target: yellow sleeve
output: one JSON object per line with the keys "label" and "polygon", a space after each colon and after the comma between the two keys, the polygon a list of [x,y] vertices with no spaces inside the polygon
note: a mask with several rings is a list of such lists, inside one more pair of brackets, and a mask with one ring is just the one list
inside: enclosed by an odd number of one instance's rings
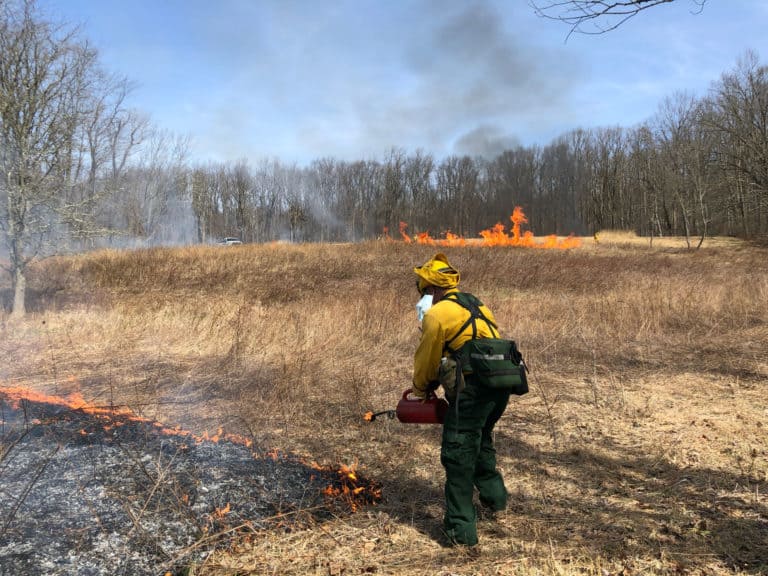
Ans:
{"label": "yellow sleeve", "polygon": [[[492,312],[485,305],[481,305],[480,309],[487,318],[496,326],[498,326],[497,322]],[[497,337],[502,338],[501,333],[498,327],[494,328],[492,332],[489,326],[487,334],[484,329],[482,332],[481,337]],[[495,336],[493,331],[495,331]]]}
{"label": "yellow sleeve", "polygon": [[437,381],[440,362],[442,356],[444,340],[445,340],[441,323],[431,314],[427,313],[422,322],[422,332],[421,339],[415,353],[414,359],[413,388],[417,391],[425,392],[431,382]]}

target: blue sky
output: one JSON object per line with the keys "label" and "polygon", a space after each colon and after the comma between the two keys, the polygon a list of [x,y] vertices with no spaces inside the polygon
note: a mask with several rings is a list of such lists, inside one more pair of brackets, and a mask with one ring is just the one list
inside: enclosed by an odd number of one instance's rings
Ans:
{"label": "blue sky", "polygon": [[315,159],[329,157],[341,160],[383,159],[391,148],[432,153],[437,157],[464,153],[492,155],[510,145],[546,144],[572,129],[617,126],[631,127],[653,116],[663,99],[684,91],[701,97],[724,72],[731,72],[748,49],[756,52],[762,63],[768,63],[768,3],[764,0],[708,0],[700,14],[691,0],[679,0],[647,10],[611,32],[601,35],[568,35],[568,25],[538,17],[525,0],[39,0],[39,5],[54,18],[81,25],[82,35],[98,49],[103,67],[136,83],[129,104],[147,113],[155,126],[191,138],[190,159],[200,162],[275,159],[304,166]]}

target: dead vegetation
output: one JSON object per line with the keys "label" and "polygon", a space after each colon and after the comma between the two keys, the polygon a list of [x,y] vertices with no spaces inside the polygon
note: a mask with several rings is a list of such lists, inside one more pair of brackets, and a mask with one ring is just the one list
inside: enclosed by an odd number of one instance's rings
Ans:
{"label": "dead vegetation", "polygon": [[602,234],[569,251],[468,247],[443,249],[462,274],[462,288],[478,295],[492,308],[508,336],[516,338],[531,367],[532,391],[512,403],[497,430],[498,456],[512,496],[510,508],[498,521],[480,521],[481,557],[472,559],[440,545],[443,473],[439,463],[439,427],[362,420],[363,412],[393,407],[409,381],[412,355],[418,338],[412,268],[433,254],[436,248],[389,242],[337,245],[254,245],[95,253],[45,262],[30,270],[29,316],[21,322],[0,316],[1,385],[17,385],[59,395],[77,390],[94,403],[128,404],[141,415],[199,432],[218,429],[251,436],[258,448],[295,452],[324,464],[346,463],[383,485],[383,501],[375,507],[300,531],[267,533],[239,541],[187,571],[202,576],[241,574],[450,574],[497,575],[764,574],[768,569],[768,450],[766,443],[768,356],[768,275],[765,249],[723,240],[689,252],[682,241],[659,242]]}

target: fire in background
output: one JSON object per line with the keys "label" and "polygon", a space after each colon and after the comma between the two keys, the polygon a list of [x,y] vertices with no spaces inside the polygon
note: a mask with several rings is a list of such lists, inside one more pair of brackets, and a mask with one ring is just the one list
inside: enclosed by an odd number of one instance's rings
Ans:
{"label": "fire in background", "polygon": [[[412,236],[408,235],[407,230],[408,224],[400,221],[399,230],[402,241],[409,244],[413,243],[425,245],[440,246],[464,246],[468,245],[491,246],[514,246],[531,248],[554,249],[565,249],[576,248],[581,245],[581,240],[573,235],[563,238],[553,234],[536,240],[532,231],[522,231],[520,227],[528,222],[522,208],[517,206],[510,217],[512,226],[508,233],[504,224],[498,223],[494,226],[479,233],[480,238],[474,238],[468,239],[447,231],[444,238],[434,238],[427,232],[422,232]],[[383,234],[386,239],[391,240],[388,228],[384,227]]]}

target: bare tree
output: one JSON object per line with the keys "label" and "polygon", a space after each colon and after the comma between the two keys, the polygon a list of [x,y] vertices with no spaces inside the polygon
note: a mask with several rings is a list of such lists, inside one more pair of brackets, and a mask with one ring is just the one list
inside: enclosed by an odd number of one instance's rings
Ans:
{"label": "bare tree", "polygon": [[[120,214],[121,235],[136,243],[174,243],[190,241],[194,236],[193,199],[188,189],[186,161],[188,139],[159,129],[149,133],[142,147],[138,150],[133,164],[122,179],[119,192],[112,197],[113,202],[110,208],[113,214]],[[182,220],[180,212],[185,216]]]}
{"label": "bare tree", "polygon": [[445,226],[442,230],[433,228],[433,231],[440,233],[449,232],[463,236],[476,234],[479,230],[472,230],[471,216],[476,210],[480,174],[477,165],[469,156],[448,156],[438,166],[436,172],[436,197],[440,210],[438,214],[439,219],[431,224],[438,227]]}
{"label": "bare tree", "polygon": [[126,175],[129,167],[129,160],[150,134],[149,121],[146,117],[125,107],[125,101],[130,91],[128,80],[97,72],[92,83],[94,89],[89,99],[88,110],[72,142],[69,165],[69,173],[64,176],[62,189],[68,208],[62,216],[67,225],[67,231],[73,242],[77,240],[92,247],[99,237],[112,234],[115,222],[115,198],[118,202],[127,189]]}
{"label": "bare tree", "polygon": [[250,199],[252,196],[253,180],[250,168],[247,161],[241,158],[231,169],[229,175],[229,186],[233,200],[235,216],[235,227],[237,231],[237,236],[241,239],[245,239],[246,233],[251,228],[252,212],[250,204]]}
{"label": "bare tree", "polygon": [[768,67],[760,64],[757,55],[749,50],[740,60],[734,71],[723,75],[720,81],[715,84],[711,104],[711,113],[705,116],[704,122],[707,128],[715,133],[719,148],[716,153],[718,161],[728,178],[741,220],[742,233],[747,236],[757,233],[764,233],[768,226]]}
{"label": "bare tree", "polygon": [[283,173],[282,165],[275,159],[271,160],[263,159],[259,164],[254,175],[254,183],[251,202],[255,213],[254,217],[255,229],[253,238],[248,240],[260,242],[278,239],[280,232],[280,211],[287,194],[286,182]]}
{"label": "bare tree", "polygon": [[386,162],[383,166],[383,184],[377,208],[377,220],[384,226],[394,229],[398,224],[399,220],[398,215],[404,212],[402,204],[406,191],[404,173],[406,161],[406,156],[403,150],[393,148],[390,151]]}
{"label": "bare tree", "polygon": [[488,179],[491,190],[491,200],[488,206],[489,211],[485,218],[493,218],[512,214],[515,206],[522,206],[526,209],[530,209],[534,198],[536,175],[539,169],[540,157],[538,148],[528,148],[518,147],[512,150],[507,150],[497,157],[488,167]]}
{"label": "bare tree", "polygon": [[700,247],[708,233],[708,227],[710,220],[709,199],[711,183],[714,179],[711,173],[714,149],[711,132],[703,129],[701,119],[705,111],[702,103],[689,94],[678,93],[673,97],[669,97],[663,101],[652,124],[656,134],[659,157],[659,164],[657,168],[662,174],[674,203],[674,212],[678,214],[687,245],[691,247],[691,235],[695,233],[699,235],[698,247]]}
{"label": "bare tree", "polygon": [[364,209],[362,205],[362,197],[361,188],[356,185],[355,170],[355,165],[342,162],[336,164],[329,161],[324,164],[315,163],[312,168],[319,182],[325,180],[338,182],[338,192],[336,196],[335,209],[337,215],[344,224],[343,241],[356,241],[363,237]]}
{"label": "bare tree", "polygon": [[414,155],[407,157],[403,175],[407,201],[407,206],[405,210],[406,224],[423,227],[423,223],[427,221],[432,208],[432,200],[434,196],[432,178],[435,167],[435,161],[432,156],[421,151],[417,151]]}
{"label": "bare tree", "polygon": [[[643,11],[656,6],[673,2],[676,0],[629,0],[617,1],[595,0],[529,0],[529,4],[538,16],[560,21],[571,27],[568,36],[574,33],[593,34],[601,34],[615,29],[631,18]],[[702,10],[707,0],[689,0],[695,7],[696,14]]]}
{"label": "bare tree", "polygon": [[217,212],[215,200],[210,192],[209,181],[210,179],[208,173],[201,167],[196,167],[193,171],[191,177],[191,187],[192,207],[195,219],[197,243],[202,243],[207,242],[213,224],[214,216]]}
{"label": "bare tree", "polygon": [[78,136],[87,124],[92,110],[94,94],[100,86],[97,80],[96,52],[78,38],[76,30],[48,22],[39,17],[35,0],[0,0],[0,166],[2,173],[0,184],[0,225],[9,254],[9,266],[14,288],[13,315],[19,316],[25,314],[26,272],[29,261],[43,250],[45,241],[74,218],[80,207],[68,201],[63,191],[71,174]]}

